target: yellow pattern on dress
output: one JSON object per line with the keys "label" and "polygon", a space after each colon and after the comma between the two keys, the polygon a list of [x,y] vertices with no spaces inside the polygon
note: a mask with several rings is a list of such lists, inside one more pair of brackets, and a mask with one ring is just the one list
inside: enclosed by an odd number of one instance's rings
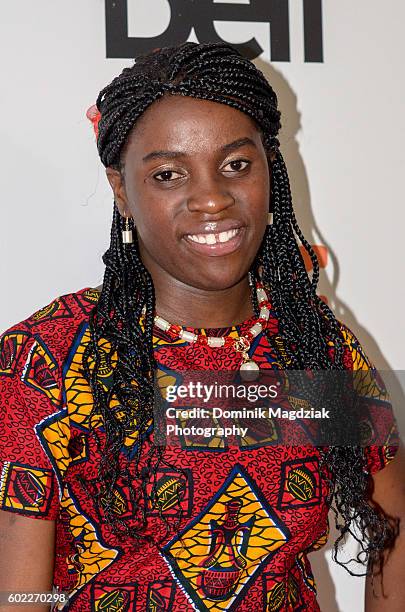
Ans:
{"label": "yellow pattern on dress", "polygon": [[76,552],[67,558],[68,569],[77,573],[76,582],[73,587],[69,592],[69,597],[72,597],[94,577],[100,573],[113,563],[119,554],[117,549],[104,546],[99,539],[96,527],[85,515],[82,510],[78,509],[70,494],[68,485],[65,485],[62,498],[60,504],[62,509],[68,514],[69,528],[70,532],[75,540]]}

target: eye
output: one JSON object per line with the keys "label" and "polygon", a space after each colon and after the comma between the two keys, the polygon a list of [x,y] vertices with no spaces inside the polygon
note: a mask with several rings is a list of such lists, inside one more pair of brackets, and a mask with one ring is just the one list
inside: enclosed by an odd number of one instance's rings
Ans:
{"label": "eye", "polygon": [[175,180],[180,177],[183,176],[178,172],[176,172],[172,170],[164,170],[152,176],[159,182],[169,182]]}
{"label": "eye", "polygon": [[[224,167],[224,172],[229,173],[241,172],[247,169],[247,168],[251,163],[250,161],[243,159],[235,159],[226,164]],[[225,170],[226,167],[230,167],[230,170]]]}

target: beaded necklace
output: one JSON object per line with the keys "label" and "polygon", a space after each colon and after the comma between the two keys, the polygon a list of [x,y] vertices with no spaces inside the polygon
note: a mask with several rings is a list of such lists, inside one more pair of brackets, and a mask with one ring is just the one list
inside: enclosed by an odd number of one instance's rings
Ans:
{"label": "beaded necklace", "polygon": [[[243,373],[243,377],[250,380],[254,380],[257,376],[259,371],[259,366],[248,354],[253,339],[267,326],[271,307],[267,294],[261,281],[256,281],[256,292],[260,313],[258,317],[248,331],[236,338],[229,335],[217,337],[208,337],[202,333],[196,334],[183,329],[182,326],[173,324],[157,314],[154,317],[154,325],[159,329],[167,333],[175,340],[181,339],[193,344],[202,345],[206,345],[217,348],[224,347],[232,347],[234,351],[241,354],[241,361],[239,369]],[[143,315],[146,311],[144,306]]]}

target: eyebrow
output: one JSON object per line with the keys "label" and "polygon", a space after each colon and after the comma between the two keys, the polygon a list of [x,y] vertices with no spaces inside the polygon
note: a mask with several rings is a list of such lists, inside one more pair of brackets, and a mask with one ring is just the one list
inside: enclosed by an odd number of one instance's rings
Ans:
{"label": "eyebrow", "polygon": [[[150,153],[143,157],[143,162],[149,161],[153,159],[159,159],[164,158],[175,159],[186,155],[187,154],[181,151],[177,151],[157,150]],[[257,149],[255,142],[251,138],[245,137],[236,140],[230,143],[226,144],[219,149],[221,153],[229,153],[242,147],[243,146],[252,146]]]}

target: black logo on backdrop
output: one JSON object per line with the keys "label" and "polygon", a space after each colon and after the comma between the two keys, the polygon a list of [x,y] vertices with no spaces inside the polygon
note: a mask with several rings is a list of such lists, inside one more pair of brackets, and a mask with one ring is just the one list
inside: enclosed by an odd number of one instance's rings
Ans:
{"label": "black logo on backdrop", "polygon": [[[127,0],[106,0],[106,45],[108,58],[131,58],[159,47],[177,45],[187,40],[193,27],[199,43],[216,42],[225,42],[215,30],[214,21],[233,22],[231,21],[269,23],[271,61],[290,61],[289,0],[250,0],[250,4],[222,3],[211,0],[167,0],[170,6],[171,14],[170,22],[166,30],[156,37],[128,37],[128,21]],[[322,12],[322,0],[303,0],[304,62],[323,62]],[[243,44],[231,44],[251,60],[257,57],[264,51],[255,38],[251,38]]]}

